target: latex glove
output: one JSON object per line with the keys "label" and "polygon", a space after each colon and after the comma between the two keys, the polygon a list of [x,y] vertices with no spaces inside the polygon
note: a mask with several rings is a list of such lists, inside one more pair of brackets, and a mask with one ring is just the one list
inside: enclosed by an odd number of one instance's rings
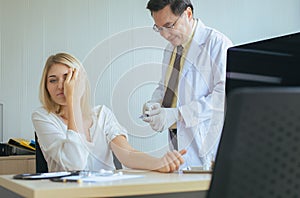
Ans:
{"label": "latex glove", "polygon": [[151,110],[152,110],[152,105],[157,104],[149,101],[147,102],[143,105],[143,107],[142,112],[144,116],[147,116],[145,112]]}
{"label": "latex glove", "polygon": [[177,108],[161,108],[161,105],[158,103],[153,103],[149,109],[150,110],[145,111],[145,114],[149,116],[148,117],[144,117],[143,120],[143,121],[148,122],[153,130],[160,132],[166,129],[167,129],[176,122],[177,122],[178,118],[178,112]]}

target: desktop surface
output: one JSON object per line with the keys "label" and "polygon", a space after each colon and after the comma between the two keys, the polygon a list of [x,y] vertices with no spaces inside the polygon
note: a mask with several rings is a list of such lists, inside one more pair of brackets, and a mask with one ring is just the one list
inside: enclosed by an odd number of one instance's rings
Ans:
{"label": "desktop surface", "polygon": [[110,182],[88,183],[62,183],[52,182],[48,180],[18,180],[12,179],[13,175],[4,175],[0,176],[0,186],[3,188],[25,197],[36,197],[34,198],[43,197],[43,198],[50,197],[103,197],[126,196],[132,196],[147,195],[171,193],[180,193],[197,192],[202,193],[208,190],[210,184],[211,174],[194,174],[172,173],[160,173],[148,171],[124,171],[124,174],[142,175],[143,177],[132,179],[127,179]]}

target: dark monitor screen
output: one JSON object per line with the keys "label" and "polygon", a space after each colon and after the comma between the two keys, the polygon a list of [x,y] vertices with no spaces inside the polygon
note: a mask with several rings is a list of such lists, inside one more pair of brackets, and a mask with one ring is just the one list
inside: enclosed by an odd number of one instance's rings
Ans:
{"label": "dark monitor screen", "polygon": [[300,32],[264,40],[233,47],[229,48],[227,54],[226,94],[227,94],[232,90],[239,87],[276,86],[300,86]]}

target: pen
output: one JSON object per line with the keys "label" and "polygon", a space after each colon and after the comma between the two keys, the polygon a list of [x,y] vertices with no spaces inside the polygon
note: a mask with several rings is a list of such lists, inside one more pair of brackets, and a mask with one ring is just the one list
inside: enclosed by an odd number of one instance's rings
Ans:
{"label": "pen", "polygon": [[148,117],[150,116],[148,114],[144,114],[138,117],[141,119]]}

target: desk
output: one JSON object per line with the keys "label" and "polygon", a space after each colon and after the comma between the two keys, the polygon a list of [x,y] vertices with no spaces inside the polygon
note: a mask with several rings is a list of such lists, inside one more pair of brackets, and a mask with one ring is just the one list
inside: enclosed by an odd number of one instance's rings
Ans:
{"label": "desk", "polygon": [[[160,173],[148,171],[136,171],[134,172],[124,172],[124,174],[133,174],[135,175],[140,174],[144,177],[133,179],[126,179],[112,182],[94,183],[62,183],[52,182],[48,180],[36,180],[32,181],[26,180],[16,180],[12,179],[12,175],[4,175],[0,176],[0,192],[1,196],[10,191],[25,197],[39,198],[41,197],[45,198],[62,197],[66,198],[69,197],[103,197],[126,196],[134,196],[141,197],[141,195],[163,197],[163,195],[167,196],[168,193],[173,195],[170,197],[182,197],[183,195],[187,198],[189,193],[192,193],[192,197],[204,197],[209,187],[211,176],[210,174],[193,174],[171,173]],[[178,194],[173,194],[174,193],[180,193]]]}
{"label": "desk", "polygon": [[35,173],[35,155],[13,155],[11,156],[1,156],[0,159],[0,175],[8,174],[12,174],[31,173]]}

